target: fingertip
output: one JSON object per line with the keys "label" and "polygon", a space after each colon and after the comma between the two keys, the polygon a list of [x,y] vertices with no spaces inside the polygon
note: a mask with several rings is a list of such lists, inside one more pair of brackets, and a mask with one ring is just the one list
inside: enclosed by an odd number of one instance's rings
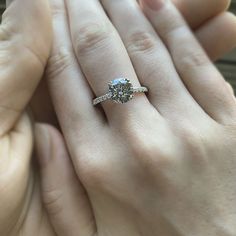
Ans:
{"label": "fingertip", "polygon": [[160,9],[164,5],[167,0],[142,0],[140,1],[144,9],[147,7],[152,10],[156,11]]}
{"label": "fingertip", "polygon": [[221,13],[222,12],[226,10],[230,7],[231,3],[231,0],[219,0],[219,12],[221,9]]}
{"label": "fingertip", "polygon": [[225,24],[227,24],[227,26],[232,26],[232,31],[234,28],[234,32],[236,32],[236,17],[234,13],[230,12],[225,12],[223,15],[225,19]]}
{"label": "fingertip", "polygon": [[231,12],[226,12],[225,14],[224,12],[225,18],[225,20],[226,24],[225,22],[226,28],[227,26],[229,30],[230,28],[231,34],[231,39],[233,43],[234,41],[234,45],[231,45],[234,47],[232,47],[233,49],[236,45],[236,18],[235,14],[234,14]]}
{"label": "fingertip", "polygon": [[171,0],[174,4],[180,11],[183,15],[190,26],[194,29],[196,29],[213,17],[223,12],[227,9],[229,8],[231,0],[207,0],[209,1],[203,0]]}
{"label": "fingertip", "polygon": [[234,14],[229,12],[225,12],[215,17],[209,21],[196,31],[196,35],[198,39],[201,43],[211,59],[212,60],[214,61],[218,59],[228,52],[235,48],[236,44],[236,18]]}

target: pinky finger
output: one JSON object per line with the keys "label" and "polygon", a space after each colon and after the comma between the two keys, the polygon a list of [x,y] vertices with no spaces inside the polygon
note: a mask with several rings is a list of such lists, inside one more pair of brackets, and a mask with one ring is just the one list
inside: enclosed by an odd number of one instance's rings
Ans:
{"label": "pinky finger", "polygon": [[[193,97],[210,117],[221,124],[227,125],[235,123],[236,110],[235,103],[235,99],[229,91],[223,78],[213,65],[196,39],[190,30],[187,24],[170,0],[160,0],[156,1],[152,0],[142,0],[146,13],[149,18],[169,50],[170,54],[171,54],[176,67],[185,85],[188,89]],[[175,18],[175,21],[170,20]]]}
{"label": "pinky finger", "polygon": [[37,124],[35,129],[36,137],[36,148],[40,166],[41,178],[41,185],[43,201],[53,227],[58,236],[62,236],[66,235],[75,236],[81,235],[86,236],[94,235],[96,229],[93,215],[87,195],[81,184],[77,178],[65,146],[65,143],[60,133],[56,129],[51,126],[42,124]]}

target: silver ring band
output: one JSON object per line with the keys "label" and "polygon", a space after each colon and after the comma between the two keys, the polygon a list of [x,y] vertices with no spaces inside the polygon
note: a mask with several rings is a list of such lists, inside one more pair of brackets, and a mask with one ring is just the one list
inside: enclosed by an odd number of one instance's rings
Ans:
{"label": "silver ring band", "polygon": [[[106,94],[94,99],[93,101],[93,105],[95,106],[99,104],[100,103],[104,102],[108,100],[111,100],[112,95],[111,94],[110,92]],[[136,87],[138,88],[133,88],[133,93],[144,93],[148,92],[148,89],[145,87]]]}
{"label": "silver ring band", "polygon": [[129,79],[124,78],[120,78],[112,81],[108,84],[109,86],[109,92],[104,95],[98,97],[93,100],[93,104],[94,106],[99,104],[108,100],[111,100],[117,103],[125,103],[131,100],[133,97],[135,93],[144,93],[148,92],[148,88],[144,87],[133,87]]}

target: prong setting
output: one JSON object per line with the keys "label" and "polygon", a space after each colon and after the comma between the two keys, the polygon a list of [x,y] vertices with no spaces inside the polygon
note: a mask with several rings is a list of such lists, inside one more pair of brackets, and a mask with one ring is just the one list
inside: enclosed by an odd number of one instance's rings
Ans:
{"label": "prong setting", "polygon": [[112,81],[108,83],[109,90],[107,91],[109,92],[104,95],[100,96],[94,99],[93,100],[93,105],[95,106],[99,104],[108,100],[111,100],[116,103],[126,103],[134,98],[134,94],[139,93],[146,93],[148,92],[148,88],[146,87],[140,86],[142,87],[133,87],[133,86],[130,80],[126,78],[117,78],[119,79],[112,80]]}
{"label": "prong setting", "polygon": [[133,86],[129,79],[123,78],[117,78],[119,79],[112,80],[109,84],[109,93],[111,94],[111,98],[114,102],[119,103],[126,103],[132,99],[134,95]]}

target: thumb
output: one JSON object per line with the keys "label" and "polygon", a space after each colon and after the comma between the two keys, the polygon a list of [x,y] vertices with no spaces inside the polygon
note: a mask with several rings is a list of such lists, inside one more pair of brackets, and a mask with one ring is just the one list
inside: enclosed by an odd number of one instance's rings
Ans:
{"label": "thumb", "polygon": [[51,42],[51,18],[49,5],[47,0],[14,0],[6,10],[2,17],[2,23],[0,27],[0,135],[2,136],[10,130],[29,101],[42,75],[50,52]]}
{"label": "thumb", "polygon": [[95,231],[96,231],[94,219],[88,198],[86,193],[78,179],[74,170],[62,136],[56,129],[49,125],[37,124],[35,129],[37,154],[40,166],[41,180],[41,187],[44,204],[54,229],[58,236],[63,236],[67,235],[74,236],[86,236],[95,235]]}

